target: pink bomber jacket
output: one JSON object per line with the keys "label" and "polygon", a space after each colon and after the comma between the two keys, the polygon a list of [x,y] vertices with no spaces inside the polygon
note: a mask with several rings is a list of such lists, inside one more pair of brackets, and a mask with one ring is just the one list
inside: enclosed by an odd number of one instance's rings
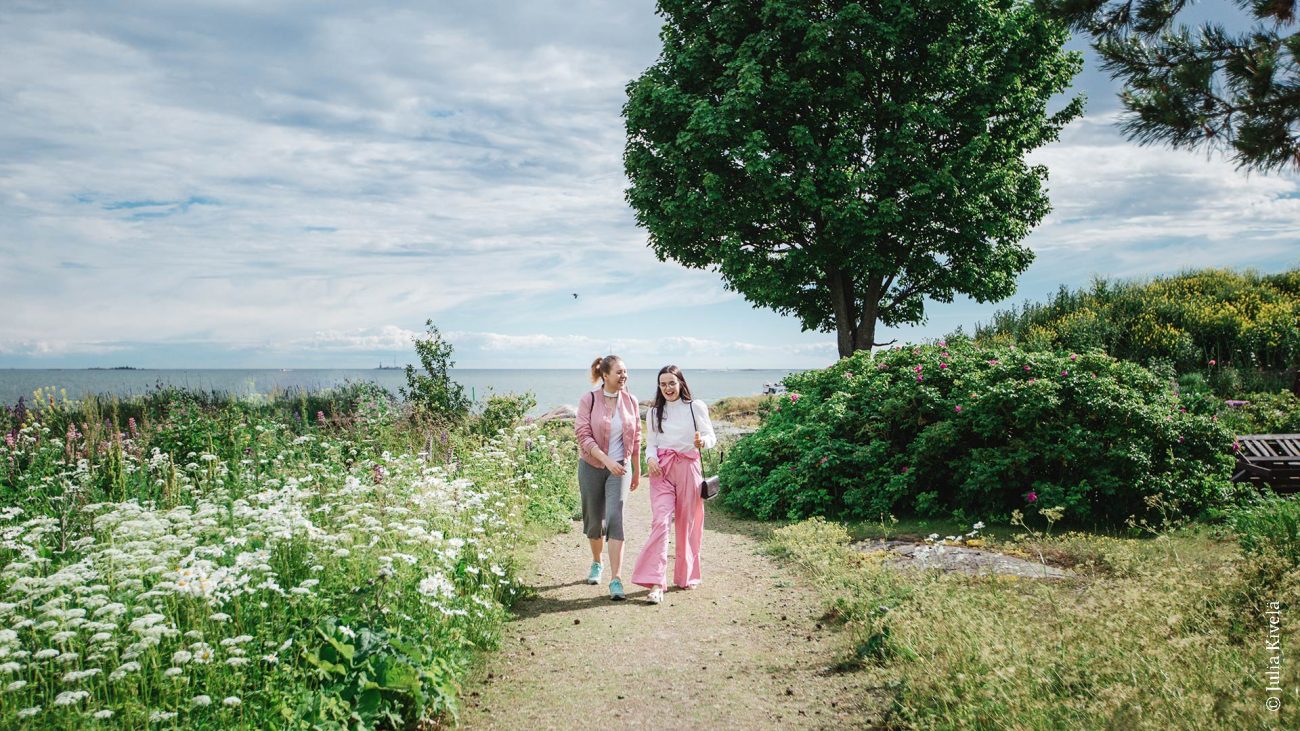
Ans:
{"label": "pink bomber jacket", "polygon": [[[598,388],[588,392],[579,400],[575,427],[581,458],[593,467],[603,468],[602,464],[590,455],[591,447],[597,447],[608,455],[611,424],[614,412],[606,407],[603,398],[598,398],[597,392],[604,388]],[[621,409],[624,450],[628,460],[640,460],[641,426],[638,401],[630,392],[622,389],[617,409]],[[627,465],[632,466],[633,462],[629,461]]]}

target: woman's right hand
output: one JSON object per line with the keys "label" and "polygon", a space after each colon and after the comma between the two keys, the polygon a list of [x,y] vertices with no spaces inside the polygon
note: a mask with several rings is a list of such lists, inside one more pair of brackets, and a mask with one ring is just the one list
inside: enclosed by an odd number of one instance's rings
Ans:
{"label": "woman's right hand", "polygon": [[614,461],[607,456],[606,455],[604,462],[606,467],[613,475],[621,477],[626,473],[626,469],[623,464]]}
{"label": "woman's right hand", "polygon": [[651,477],[657,478],[661,476],[662,471],[656,460],[650,458],[647,462],[647,471]]}

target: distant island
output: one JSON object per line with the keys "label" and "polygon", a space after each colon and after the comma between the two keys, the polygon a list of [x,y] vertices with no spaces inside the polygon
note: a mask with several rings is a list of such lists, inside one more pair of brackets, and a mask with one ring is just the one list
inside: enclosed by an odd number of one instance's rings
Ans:
{"label": "distant island", "polygon": [[136,367],[126,366],[117,366],[115,367],[91,367],[86,370],[142,370]]}
{"label": "distant island", "polygon": [[390,366],[386,366],[381,363],[377,368],[377,370],[399,370],[402,368],[396,365]]}

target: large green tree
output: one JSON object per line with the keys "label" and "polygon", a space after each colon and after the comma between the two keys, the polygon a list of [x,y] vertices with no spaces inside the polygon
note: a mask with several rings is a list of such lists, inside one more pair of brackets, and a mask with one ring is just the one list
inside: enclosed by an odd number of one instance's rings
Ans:
{"label": "large green tree", "polygon": [[923,322],[925,298],[947,302],[957,293],[992,302],[1014,293],[1016,277],[1031,263],[1033,253],[1019,243],[1049,210],[1045,168],[1026,164],[1024,154],[1051,140],[1083,107],[1077,97],[1049,115],[1048,100],[1067,88],[1082,59],[1061,49],[1069,31],[1020,0],[886,0],[866,3],[829,0],[660,0],[662,52],[657,62],[629,85],[626,107],[628,198],[659,259],[719,271],[727,285],[756,305],[799,317],[804,329],[837,333],[841,356],[875,345],[876,327]]}
{"label": "large green tree", "polygon": [[1300,34],[1280,32],[1295,25],[1296,0],[1236,0],[1232,1],[1256,20],[1253,28],[1233,33],[1218,23],[1203,23],[1194,29],[1175,20],[1189,0],[1038,0],[1047,13],[1092,36],[1104,68],[1124,84],[1120,99],[1127,113],[1121,124],[1128,137],[1144,144],[1163,143],[1182,148],[1224,148],[1241,167],[1260,171],[1300,169]]}

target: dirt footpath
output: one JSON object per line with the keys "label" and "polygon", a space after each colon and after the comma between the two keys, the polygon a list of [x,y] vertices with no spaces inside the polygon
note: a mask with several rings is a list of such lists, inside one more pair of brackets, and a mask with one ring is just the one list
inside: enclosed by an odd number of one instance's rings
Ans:
{"label": "dirt footpath", "polygon": [[735,520],[708,505],[702,554],[703,584],[688,592],[671,586],[661,606],[646,604],[647,589],[630,584],[631,568],[649,531],[648,480],[640,488],[630,496],[625,513],[627,543],[623,575],[628,601],[610,602],[606,580],[596,587],[584,583],[591,556],[579,527],[538,544],[524,575],[538,595],[517,605],[516,618],[505,626],[501,650],[489,658],[482,682],[465,688],[461,725],[467,729],[686,728],[869,728],[881,715],[881,696],[866,673],[837,673],[830,667],[846,654],[848,635],[819,622],[820,608],[815,594],[791,570],[759,552],[766,525]]}

